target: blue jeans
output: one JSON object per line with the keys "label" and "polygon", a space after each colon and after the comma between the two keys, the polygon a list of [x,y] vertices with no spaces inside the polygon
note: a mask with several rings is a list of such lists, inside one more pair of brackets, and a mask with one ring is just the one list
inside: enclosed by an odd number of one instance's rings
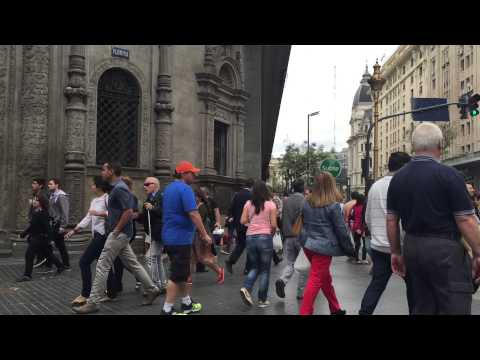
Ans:
{"label": "blue jeans", "polygon": [[266,301],[268,292],[270,271],[273,249],[273,240],[272,235],[263,234],[261,235],[255,235],[247,236],[246,241],[247,249],[247,253],[251,268],[244,282],[244,286],[250,293],[258,276],[259,280],[258,300],[262,301]]}

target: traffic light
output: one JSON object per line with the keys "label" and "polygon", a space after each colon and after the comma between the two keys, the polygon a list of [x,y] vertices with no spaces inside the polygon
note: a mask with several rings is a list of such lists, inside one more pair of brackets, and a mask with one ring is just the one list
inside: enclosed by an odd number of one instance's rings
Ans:
{"label": "traffic light", "polygon": [[480,112],[478,109],[479,105],[478,103],[480,100],[480,95],[476,94],[472,95],[473,91],[469,91],[468,93],[461,95],[458,101],[460,103],[457,105],[460,109],[460,119],[467,119],[468,117],[467,112],[472,117],[479,116]]}
{"label": "traffic light", "polygon": [[460,108],[460,119],[467,119],[468,117],[467,113],[468,109],[468,104],[469,94],[464,94],[460,96],[458,102],[460,103],[456,106]]}
{"label": "traffic light", "polygon": [[469,112],[472,118],[480,114],[478,109],[479,105],[478,103],[480,100],[480,96],[479,94],[475,94],[468,99],[469,107]]}

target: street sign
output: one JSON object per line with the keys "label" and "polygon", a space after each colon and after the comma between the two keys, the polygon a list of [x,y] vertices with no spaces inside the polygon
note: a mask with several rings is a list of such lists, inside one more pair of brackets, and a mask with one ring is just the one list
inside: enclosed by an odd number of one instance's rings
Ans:
{"label": "street sign", "polygon": [[336,179],[341,173],[341,165],[339,161],[334,159],[326,159],[324,160],[323,160],[320,166],[320,171],[325,171],[331,173]]}
{"label": "street sign", "polygon": [[[413,121],[419,121],[438,122],[442,121],[449,122],[449,111],[447,106],[439,108],[420,112],[411,114]],[[412,110],[416,110],[429,107],[438,105],[447,104],[447,98],[419,98],[411,97],[411,105]]]}

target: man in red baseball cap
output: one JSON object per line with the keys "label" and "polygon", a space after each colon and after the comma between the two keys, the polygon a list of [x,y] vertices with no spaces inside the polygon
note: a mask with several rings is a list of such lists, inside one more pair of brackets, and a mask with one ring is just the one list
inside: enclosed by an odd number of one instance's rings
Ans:
{"label": "man in red baseball cap", "polygon": [[[162,311],[163,315],[185,314],[199,312],[202,308],[201,304],[193,301],[188,294],[187,280],[190,276],[191,248],[196,229],[198,230],[202,239],[211,245],[212,241],[204,226],[196,204],[194,192],[190,186],[195,180],[195,176],[200,170],[187,161],[182,161],[175,167],[175,175],[176,179],[165,188],[163,196],[163,218],[162,239],[167,253],[170,259],[170,274],[165,302]],[[175,311],[173,307],[177,297],[181,297],[181,312]]]}

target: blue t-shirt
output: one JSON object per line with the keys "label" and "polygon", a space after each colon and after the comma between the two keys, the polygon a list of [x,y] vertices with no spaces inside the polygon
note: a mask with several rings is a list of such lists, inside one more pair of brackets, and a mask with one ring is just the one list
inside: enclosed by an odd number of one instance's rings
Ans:
{"label": "blue t-shirt", "polygon": [[163,220],[162,239],[165,245],[191,245],[194,237],[195,227],[188,214],[197,209],[194,193],[190,186],[179,180],[176,180],[167,186],[163,195]]}

